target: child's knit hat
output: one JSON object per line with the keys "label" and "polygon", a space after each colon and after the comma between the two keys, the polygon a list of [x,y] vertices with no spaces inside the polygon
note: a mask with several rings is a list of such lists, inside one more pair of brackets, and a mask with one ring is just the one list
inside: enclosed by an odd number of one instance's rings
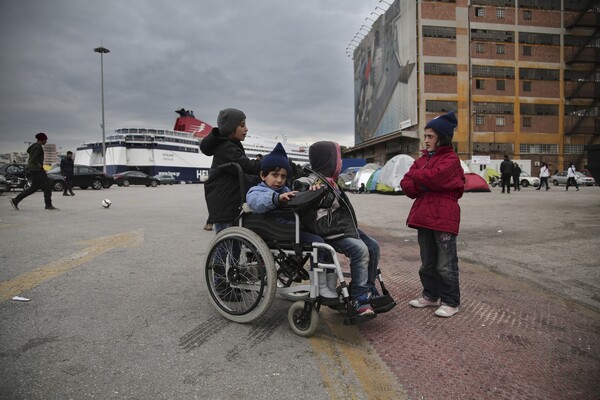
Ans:
{"label": "child's knit hat", "polygon": [[435,131],[438,136],[448,136],[451,140],[453,137],[454,129],[457,125],[457,120],[454,112],[452,111],[450,112],[439,116],[433,119],[426,124],[425,129],[429,128]]}
{"label": "child's knit hat", "polygon": [[265,170],[266,168],[273,167],[285,168],[290,173],[290,167],[289,162],[286,151],[281,143],[277,143],[275,147],[272,152],[261,158],[260,165],[261,163],[261,170]]}
{"label": "child's knit hat", "polygon": [[236,128],[240,123],[246,119],[246,115],[241,111],[237,109],[233,108],[228,108],[220,111],[217,120],[217,124],[219,131],[219,136],[225,137],[234,132]]}

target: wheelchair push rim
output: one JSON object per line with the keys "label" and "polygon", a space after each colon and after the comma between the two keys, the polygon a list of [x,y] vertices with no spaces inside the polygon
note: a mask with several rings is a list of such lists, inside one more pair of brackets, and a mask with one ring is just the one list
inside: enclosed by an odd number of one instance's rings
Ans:
{"label": "wheelchair push rim", "polygon": [[211,302],[222,315],[232,321],[242,323],[250,322],[261,317],[269,308],[275,298],[277,287],[277,275],[273,257],[266,243],[256,234],[248,229],[240,227],[230,227],[220,232],[213,239],[209,245],[204,267],[206,284]]}

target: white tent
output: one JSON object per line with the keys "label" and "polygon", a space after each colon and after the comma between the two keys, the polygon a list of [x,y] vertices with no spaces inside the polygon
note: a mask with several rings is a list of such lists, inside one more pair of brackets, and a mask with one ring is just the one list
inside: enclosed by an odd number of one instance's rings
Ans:
{"label": "white tent", "polygon": [[384,192],[401,192],[400,183],[406,172],[410,169],[415,160],[410,156],[404,154],[400,154],[387,161],[386,163],[382,168],[377,185],[377,191]]}
{"label": "white tent", "polygon": [[366,185],[370,176],[378,169],[379,169],[379,165],[374,163],[369,163],[359,169],[356,173],[348,190],[354,191],[358,191],[362,184]]}

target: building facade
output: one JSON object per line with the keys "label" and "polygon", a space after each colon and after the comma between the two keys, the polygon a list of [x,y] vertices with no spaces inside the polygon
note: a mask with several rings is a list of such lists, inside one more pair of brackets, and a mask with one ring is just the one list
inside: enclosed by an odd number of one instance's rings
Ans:
{"label": "building facade", "polygon": [[461,159],[468,160],[478,155],[498,159],[507,153],[511,158],[532,160],[533,173],[537,173],[540,161],[546,161],[552,169],[563,170],[571,160],[581,169],[587,163],[584,146],[600,143],[600,0],[395,0],[373,24],[353,53],[355,76],[355,146],[345,152],[345,157],[358,157],[382,164],[398,153],[417,155],[425,123],[436,116],[452,110],[456,112],[459,123],[454,135],[454,146]]}

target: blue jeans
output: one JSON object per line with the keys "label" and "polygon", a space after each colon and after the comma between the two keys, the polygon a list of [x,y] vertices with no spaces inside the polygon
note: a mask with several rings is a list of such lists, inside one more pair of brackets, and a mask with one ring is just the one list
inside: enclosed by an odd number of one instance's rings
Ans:
{"label": "blue jeans", "polygon": [[232,226],[234,224],[230,223],[214,223],[213,226],[215,233],[216,234],[225,229]]}
{"label": "blue jeans", "polygon": [[336,251],[345,255],[350,259],[351,279],[350,295],[354,300],[359,296],[374,292],[374,284],[377,277],[377,271],[380,253],[380,249],[378,243],[363,232],[359,230],[359,239],[349,237],[332,240],[327,241]]}
{"label": "blue jeans", "polygon": [[459,274],[456,241],[456,236],[450,233],[430,230],[431,229],[418,228],[418,242],[420,246],[420,252],[422,264],[419,270],[420,279],[423,286],[423,296],[431,300],[436,300],[441,297],[442,303],[452,307],[456,307],[460,305]]}

